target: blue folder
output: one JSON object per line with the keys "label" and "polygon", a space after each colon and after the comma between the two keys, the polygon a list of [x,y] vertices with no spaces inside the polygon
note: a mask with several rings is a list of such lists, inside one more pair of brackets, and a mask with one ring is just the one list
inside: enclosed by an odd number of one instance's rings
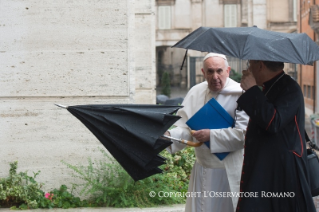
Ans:
{"label": "blue folder", "polygon": [[[234,120],[222,106],[213,98],[207,102],[202,108],[189,119],[186,123],[192,130],[211,129],[218,129],[227,128],[233,126]],[[222,153],[213,153],[221,160],[223,160],[229,153],[230,152],[226,152]],[[210,147],[210,142],[208,141],[204,143],[209,149]]]}

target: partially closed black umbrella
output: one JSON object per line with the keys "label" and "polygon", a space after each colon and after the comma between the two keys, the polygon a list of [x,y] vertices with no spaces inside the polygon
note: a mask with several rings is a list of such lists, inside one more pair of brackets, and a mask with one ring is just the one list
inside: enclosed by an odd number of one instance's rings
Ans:
{"label": "partially closed black umbrella", "polygon": [[147,105],[123,105],[88,105],[70,106],[65,108],[82,122],[100,141],[113,156],[130,175],[136,181],[161,172],[163,171],[157,167],[165,163],[165,159],[157,154],[173,143],[161,137],[169,127],[173,125],[180,117],[173,115],[181,106]]}
{"label": "partially closed black umbrella", "polygon": [[310,65],[315,61],[319,60],[319,47],[315,42],[311,40],[309,36],[303,33],[286,33],[276,32],[260,29],[256,27],[240,27],[218,28],[200,27],[175,44],[173,47],[196,50],[203,52],[215,52],[242,59],[253,60],[274,61]]}

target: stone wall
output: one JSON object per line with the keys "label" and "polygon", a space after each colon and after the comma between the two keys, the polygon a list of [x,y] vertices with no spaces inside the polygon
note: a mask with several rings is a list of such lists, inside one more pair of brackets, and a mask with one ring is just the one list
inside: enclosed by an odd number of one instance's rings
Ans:
{"label": "stone wall", "polygon": [[0,15],[0,88],[0,145],[0,177],[7,176],[9,168],[9,163],[16,160],[19,162],[19,171],[29,170],[29,174],[41,170],[41,174],[37,177],[39,182],[45,183],[44,189],[48,190],[71,181],[70,171],[60,160],[73,164],[86,164],[88,156],[93,159],[102,157],[97,148],[102,147],[99,141],[74,117],[67,110],[56,107],[54,103],[66,105],[123,103],[155,103],[155,40],[154,17],[154,3],[150,0],[127,1],[109,0],[13,0],[1,0]]}
{"label": "stone wall", "polygon": [[156,104],[156,93],[155,89],[156,85],[155,55],[155,0],[135,0],[135,31],[134,48],[135,70],[135,87],[136,89],[134,98],[136,103],[147,103]]}

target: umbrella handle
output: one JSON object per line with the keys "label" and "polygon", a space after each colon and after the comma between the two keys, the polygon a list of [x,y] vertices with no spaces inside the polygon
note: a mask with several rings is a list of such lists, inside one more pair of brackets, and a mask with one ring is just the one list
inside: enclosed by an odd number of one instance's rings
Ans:
{"label": "umbrella handle", "polygon": [[[189,146],[198,147],[202,145],[204,143],[200,142],[196,143],[196,142],[187,141],[187,145]],[[190,129],[192,136],[194,132],[197,132],[195,130],[191,130]]]}
{"label": "umbrella handle", "polygon": [[178,141],[180,143],[186,144],[186,145],[194,147],[198,147],[202,145],[204,143],[200,142],[197,142],[199,143],[190,141],[187,140],[174,138],[170,136],[165,135],[161,136],[172,140]]}
{"label": "umbrella handle", "polygon": [[[186,145],[194,147],[198,147],[202,145],[203,143],[202,142],[198,142],[186,141]],[[185,140],[181,140],[184,141],[185,143]]]}

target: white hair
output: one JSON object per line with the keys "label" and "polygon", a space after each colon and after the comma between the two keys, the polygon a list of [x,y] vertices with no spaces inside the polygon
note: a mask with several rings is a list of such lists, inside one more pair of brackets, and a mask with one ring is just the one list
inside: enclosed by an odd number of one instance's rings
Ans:
{"label": "white hair", "polygon": [[209,53],[204,57],[203,62],[203,66],[204,68],[204,64],[205,60],[211,57],[219,57],[225,60],[225,66],[228,67],[229,67],[229,66],[226,56],[222,54],[214,53]]}

